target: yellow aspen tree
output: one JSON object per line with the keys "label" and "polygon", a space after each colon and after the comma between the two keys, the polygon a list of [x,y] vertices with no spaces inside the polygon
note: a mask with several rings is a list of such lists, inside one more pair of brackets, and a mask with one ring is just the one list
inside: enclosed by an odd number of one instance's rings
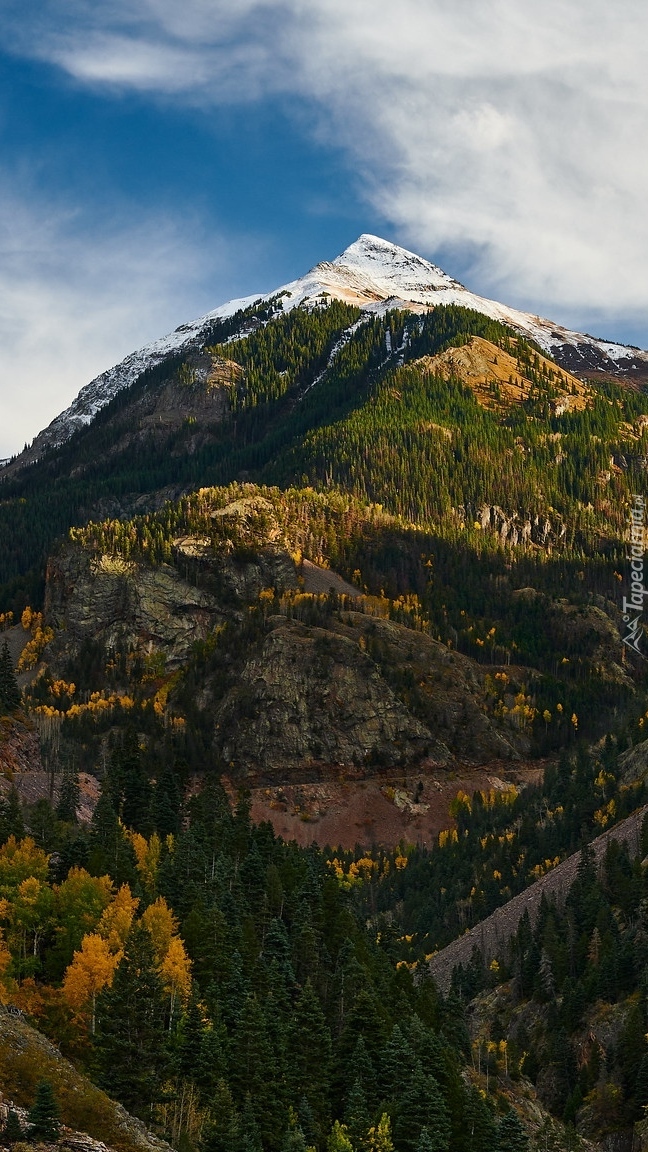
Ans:
{"label": "yellow aspen tree", "polygon": [[158,965],[161,964],[169,949],[172,937],[177,933],[178,923],[163,897],[159,897],[155,902],[146,909],[141,918],[141,922],[151,935]]}
{"label": "yellow aspen tree", "polygon": [[121,954],[111,952],[108,941],[97,933],[87,935],[83,938],[81,950],[75,951],[73,960],[66,971],[63,983],[63,994],[69,1005],[78,1011],[90,1007],[91,1017],[91,1031],[94,1036],[96,1024],[96,997],[106,986],[110,986]]}
{"label": "yellow aspen tree", "polygon": [[327,1152],[353,1152],[353,1147],[350,1139],[349,1139],[347,1126],[336,1120],[333,1125],[327,1137]]}
{"label": "yellow aspen tree", "polygon": [[389,1115],[383,1112],[378,1125],[369,1129],[367,1141],[369,1152],[393,1152],[394,1147],[391,1134],[391,1123]]}
{"label": "yellow aspen tree", "polygon": [[48,880],[49,857],[42,849],[38,848],[33,838],[27,837],[19,841],[12,834],[0,849],[0,896],[10,896],[24,879],[34,877],[44,882]]}
{"label": "yellow aspen tree", "polygon": [[179,936],[173,936],[170,941],[168,950],[160,965],[159,971],[165,990],[170,995],[170,1007],[169,1030],[171,1030],[175,1011],[178,1001],[185,1003],[191,990],[191,961],[186,952],[183,942]]}
{"label": "yellow aspen tree", "polygon": [[153,833],[148,841],[139,832],[128,832],[136,857],[136,866],[146,888],[152,893],[156,891],[158,870],[161,852],[161,842],[157,833]]}
{"label": "yellow aspen tree", "polygon": [[97,933],[107,941],[112,952],[116,953],[122,950],[131,927],[135,913],[139,905],[139,898],[132,896],[129,884],[123,884],[118,891],[114,899],[103,912],[97,928]]}

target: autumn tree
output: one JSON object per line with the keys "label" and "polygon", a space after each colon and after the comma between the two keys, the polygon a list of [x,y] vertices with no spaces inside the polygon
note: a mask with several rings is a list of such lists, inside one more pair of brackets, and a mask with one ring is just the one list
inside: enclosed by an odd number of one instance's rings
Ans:
{"label": "autumn tree", "polygon": [[120,953],[113,953],[107,940],[97,933],[84,936],[81,949],[74,952],[74,959],[66,971],[63,983],[63,993],[68,1004],[77,1011],[90,1009],[91,1033],[94,1037],[96,1030],[96,1008],[98,995],[112,983],[114,973],[120,959]]}

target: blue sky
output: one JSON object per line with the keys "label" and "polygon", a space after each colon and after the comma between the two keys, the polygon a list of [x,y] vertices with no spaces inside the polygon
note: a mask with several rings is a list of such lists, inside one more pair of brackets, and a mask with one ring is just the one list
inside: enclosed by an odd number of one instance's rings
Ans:
{"label": "blue sky", "polygon": [[68,403],[86,381],[134,348],[232,297],[270,289],[338,253],[364,231],[375,232],[427,255],[477,291],[597,334],[648,346],[648,164],[643,148],[648,116],[648,84],[640,48],[648,33],[648,13],[639,0],[625,0],[614,8],[591,0],[399,0],[196,0],[37,0],[28,7],[6,0],[0,13],[0,325],[0,456],[16,451]]}

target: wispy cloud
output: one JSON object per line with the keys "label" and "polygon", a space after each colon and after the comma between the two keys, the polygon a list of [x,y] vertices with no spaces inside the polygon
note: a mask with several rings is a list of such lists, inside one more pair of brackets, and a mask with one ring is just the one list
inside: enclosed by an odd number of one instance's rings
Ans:
{"label": "wispy cloud", "polygon": [[648,306],[648,158],[642,145],[648,127],[648,83],[643,50],[648,32],[648,8],[639,0],[625,0],[621,6],[588,0],[427,0],[263,0],[147,0],[118,0],[100,5],[80,0],[50,0],[34,19],[39,33],[5,15],[5,28],[17,51],[37,53],[62,67],[80,83],[136,89],[208,105],[226,100],[254,100],[278,91],[307,101],[314,111],[313,128],[342,144],[355,164],[369,200],[397,228],[404,241],[430,252],[450,249],[477,286],[539,309],[640,320]]}
{"label": "wispy cloud", "polygon": [[[14,186],[10,194],[0,173],[0,457],[11,455],[54,417],[89,380],[130,351],[213,306],[214,297],[224,296],[233,276],[233,251],[249,255],[244,242],[234,237],[227,241],[210,234],[208,246],[198,228],[180,227],[165,218],[132,219],[118,218],[102,228],[78,215],[49,207],[24,188],[19,196]],[[181,298],[187,315],[177,314]]]}

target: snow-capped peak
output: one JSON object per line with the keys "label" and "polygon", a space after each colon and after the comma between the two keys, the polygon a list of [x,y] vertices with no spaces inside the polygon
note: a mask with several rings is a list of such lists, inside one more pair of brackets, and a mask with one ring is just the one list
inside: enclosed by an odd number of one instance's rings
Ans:
{"label": "snow-capped peak", "polygon": [[380,284],[392,295],[449,287],[462,288],[461,284],[449,276],[440,268],[414,253],[371,234],[363,234],[332,262],[336,266],[340,265],[354,269],[370,278],[376,285]]}
{"label": "snow-capped peak", "polygon": [[302,277],[268,293],[229,301],[197,320],[180,326],[175,331],[135,352],[84,387],[70,406],[36,437],[32,445],[21,454],[16,464],[23,466],[38,458],[46,448],[62,444],[81,426],[89,424],[100,410],[121,390],[133,383],[142,372],[183,349],[199,346],[215,321],[231,316],[257,301],[266,301],[280,294],[284,311],[301,306],[313,306],[330,297],[354,304],[367,311],[382,312],[391,306],[421,311],[439,305],[460,305],[510,325],[519,332],[529,336],[567,368],[579,375],[594,370],[617,371],[648,370],[648,353],[567,330],[552,322],[476,295],[431,262],[406,249],[371,234],[363,234],[333,261],[319,263]]}

